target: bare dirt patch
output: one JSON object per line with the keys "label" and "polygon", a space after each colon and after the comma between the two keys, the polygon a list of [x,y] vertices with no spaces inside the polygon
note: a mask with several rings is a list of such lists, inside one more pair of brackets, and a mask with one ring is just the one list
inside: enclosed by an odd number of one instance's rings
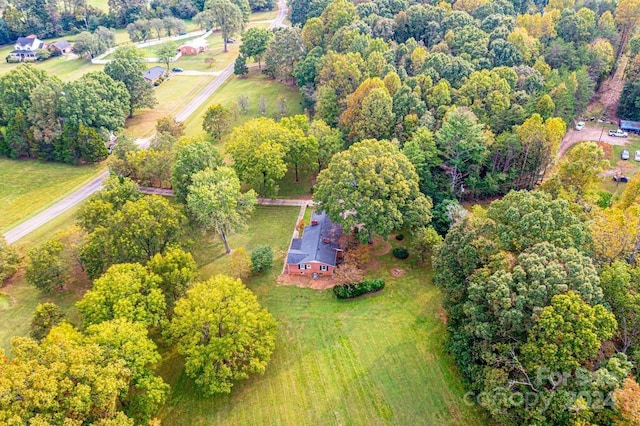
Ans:
{"label": "bare dirt patch", "polygon": [[392,248],[391,244],[387,241],[380,237],[373,238],[373,243],[370,248],[370,253],[376,256],[382,256],[390,252]]}
{"label": "bare dirt patch", "polygon": [[396,277],[400,277],[405,275],[405,271],[403,269],[399,268],[392,268],[390,272],[392,276]]}
{"label": "bare dirt patch", "polygon": [[439,306],[439,307],[435,315],[435,317],[439,319],[446,325],[447,323],[447,317],[446,312],[442,306]]}
{"label": "bare dirt patch", "polygon": [[[602,119],[606,122],[616,124],[618,121],[616,114],[618,102],[622,92],[624,84],[624,73],[628,59],[624,54],[620,59],[615,73],[605,80],[600,87],[587,109],[587,115]],[[558,158],[561,158],[569,148],[577,143],[585,141],[604,141],[612,145],[626,145],[626,139],[618,138],[609,136],[607,129],[603,129],[603,123],[593,122],[587,122],[584,128],[580,131],[573,129],[569,129],[562,140],[558,154]]]}
{"label": "bare dirt patch", "polygon": [[606,158],[611,158],[613,151],[613,146],[610,144],[602,142],[598,142],[598,146],[603,150],[605,159]]}
{"label": "bare dirt patch", "polygon": [[331,288],[338,284],[333,277],[321,277],[314,279],[310,277],[299,275],[291,275],[284,273],[278,277],[277,281],[279,285],[292,286],[303,288],[309,288],[317,290],[323,290]]}

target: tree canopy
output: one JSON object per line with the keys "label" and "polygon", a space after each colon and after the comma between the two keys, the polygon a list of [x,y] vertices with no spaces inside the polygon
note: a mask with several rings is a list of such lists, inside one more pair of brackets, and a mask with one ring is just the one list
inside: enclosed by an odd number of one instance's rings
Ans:
{"label": "tree canopy", "polygon": [[386,238],[393,230],[424,225],[430,221],[431,200],[419,192],[418,177],[412,164],[394,145],[386,141],[366,140],[353,144],[348,150],[335,154],[326,169],[320,172],[314,193],[314,201],[318,202],[321,209],[326,211],[332,220],[342,224],[345,229],[358,228],[361,241],[366,242],[374,235],[380,235]]}
{"label": "tree canopy", "polygon": [[172,338],[176,343],[179,351],[185,358],[185,369],[206,394],[229,393],[235,381],[248,378],[250,374],[263,373],[273,351],[275,342],[275,320],[266,310],[259,305],[254,294],[243,285],[241,281],[224,275],[217,275],[207,281],[195,284],[187,293],[186,297],[178,301],[170,328]]}
{"label": "tree canopy", "polygon": [[240,182],[234,170],[228,167],[220,167],[215,170],[207,169],[198,172],[192,176],[192,184],[188,187],[187,206],[197,223],[206,231],[210,230],[218,233],[225,246],[226,254],[231,253],[227,237],[233,232],[237,231],[244,227],[257,202],[257,198],[253,189],[242,194]]}

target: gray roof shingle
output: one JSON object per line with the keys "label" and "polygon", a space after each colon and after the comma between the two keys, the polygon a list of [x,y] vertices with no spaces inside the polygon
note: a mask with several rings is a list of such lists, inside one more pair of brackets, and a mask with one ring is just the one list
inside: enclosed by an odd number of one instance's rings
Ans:
{"label": "gray roof shingle", "polygon": [[153,80],[158,78],[166,72],[166,68],[159,66],[154,66],[147,70],[144,74],[144,78],[146,79]]}
{"label": "gray roof shingle", "polygon": [[305,227],[302,238],[293,238],[287,258],[287,264],[298,264],[313,261],[319,262],[333,266],[336,266],[336,250],[340,250],[339,239],[342,234],[342,227],[338,224],[331,221],[325,212],[318,213],[314,212],[311,219],[312,223],[317,221],[317,225],[310,225]]}

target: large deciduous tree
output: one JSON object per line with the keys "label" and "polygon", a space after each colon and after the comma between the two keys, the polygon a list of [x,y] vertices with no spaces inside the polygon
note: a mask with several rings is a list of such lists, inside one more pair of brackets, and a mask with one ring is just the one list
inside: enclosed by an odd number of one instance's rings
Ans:
{"label": "large deciduous tree", "polygon": [[27,114],[32,104],[31,95],[34,90],[51,80],[47,73],[41,69],[29,64],[22,64],[0,77],[0,123],[7,124],[14,116],[17,110],[21,110],[23,114]]}
{"label": "large deciduous tree", "polygon": [[279,123],[291,132],[287,148],[286,160],[294,166],[295,174],[295,182],[299,182],[299,169],[311,166],[317,163],[319,154],[319,146],[318,141],[314,136],[309,134],[310,127],[306,115],[297,115],[290,117],[284,117]]}
{"label": "large deciduous tree", "polygon": [[107,358],[122,362],[129,372],[128,381],[129,386],[120,392],[118,399],[125,413],[139,424],[147,424],[151,418],[165,401],[169,391],[169,387],[160,376],[155,373],[155,369],[161,358],[156,345],[148,336],[148,332],[143,323],[120,318],[87,327],[85,341],[91,345],[98,345],[102,350]]}
{"label": "large deciduous tree", "polygon": [[274,37],[269,40],[266,51],[265,70],[271,77],[287,80],[291,78],[296,63],[303,58],[305,51],[300,28],[286,28],[280,28],[274,31]]}
{"label": "large deciduous tree", "polygon": [[136,201],[128,201],[117,211],[108,205],[98,204],[99,210],[110,213],[110,220],[102,222],[98,221],[97,225],[88,236],[86,244],[81,249],[80,256],[90,278],[96,278],[111,265],[126,262],[145,262],[152,258],[156,253],[162,253],[179,239],[185,219],[179,208],[173,206],[165,199],[159,196],[150,196]]}
{"label": "large deciduous tree", "polygon": [[186,202],[188,188],[191,183],[192,176],[196,173],[207,168],[212,169],[219,167],[223,163],[222,158],[218,150],[212,142],[205,139],[199,140],[188,140],[179,145],[172,171],[171,181],[176,199],[182,203]]}
{"label": "large deciduous tree", "polygon": [[167,72],[169,72],[170,65],[175,59],[177,52],[177,47],[176,43],[172,42],[167,42],[169,43],[164,43],[160,45],[156,51],[157,56],[159,60],[165,64],[167,68]]}
{"label": "large deciduous tree", "polygon": [[0,391],[4,397],[0,400],[0,417],[5,423],[26,424],[30,423],[51,424],[75,424],[84,422],[92,424],[115,424],[125,426],[133,426],[134,421],[121,412],[118,405],[118,396],[128,391],[130,371],[120,359],[108,357],[103,349],[98,345],[85,342],[82,335],[69,324],[61,324],[50,331],[47,337],[40,343],[24,337],[15,337],[12,342],[12,359],[0,355],[0,367],[3,379],[0,383]]}
{"label": "large deciduous tree", "polygon": [[455,108],[447,113],[441,128],[435,134],[436,142],[444,161],[442,165],[451,182],[450,189],[452,194],[460,194],[464,192],[464,184],[467,177],[477,175],[487,154],[487,146],[490,140],[484,130],[484,126],[477,122],[477,118],[470,110],[462,108]]}
{"label": "large deciduous tree", "polygon": [[146,327],[159,327],[165,319],[166,304],[164,296],[159,286],[160,278],[156,275],[149,272],[144,266],[134,263],[124,263],[111,266],[101,277],[95,280],[93,286],[76,305],[86,326],[116,319],[122,319],[141,324]]}
{"label": "large deciduous tree", "polygon": [[200,227],[204,230],[217,232],[224,244],[226,253],[231,253],[227,237],[232,233],[237,231],[244,227],[257,202],[257,198],[255,193],[252,189],[245,193],[241,193],[240,182],[234,170],[228,167],[220,167],[215,170],[206,169],[193,175],[191,184],[188,188],[187,207]]}
{"label": "large deciduous tree", "polygon": [[4,236],[0,236],[0,285],[7,279],[17,272],[20,265],[20,257],[19,253],[15,247],[8,244]]}
{"label": "large deciduous tree", "polygon": [[607,162],[605,158],[603,150],[594,142],[588,142],[579,144],[570,150],[561,161],[557,171],[550,180],[546,181],[542,186],[543,189],[556,197],[564,198],[572,202],[584,204],[588,204],[595,199],[595,192],[600,181],[599,174],[607,168]]}
{"label": "large deciduous tree", "polygon": [[220,104],[215,104],[210,106],[204,114],[202,126],[205,131],[219,141],[228,130],[230,126],[231,118],[231,111]]}
{"label": "large deciduous tree", "polygon": [[45,292],[50,292],[55,288],[59,289],[63,287],[65,282],[69,277],[69,266],[65,264],[62,254],[64,246],[60,240],[54,238],[33,249],[28,252],[29,262],[25,271],[25,277],[28,283]]}
{"label": "large deciduous tree", "polygon": [[149,271],[159,277],[160,281],[159,285],[165,296],[168,310],[172,310],[177,300],[184,295],[189,287],[196,278],[197,266],[191,254],[177,247],[171,247],[164,253],[159,253],[153,256],[149,261],[146,266]]}
{"label": "large deciduous tree", "polygon": [[395,121],[395,116],[392,110],[393,105],[393,101],[382,80],[378,78],[364,80],[355,91],[346,98],[346,108],[340,117],[340,125],[343,131],[351,142],[366,139],[380,139],[390,136],[393,129],[393,124]]}
{"label": "large deciduous tree", "polygon": [[156,105],[157,103],[153,90],[153,85],[142,76],[146,70],[143,56],[139,49],[132,47],[122,47],[116,50],[113,54],[113,58],[105,67],[104,72],[114,80],[123,82],[129,94],[129,118],[133,115],[133,110],[146,107],[150,108]]}
{"label": "large deciduous tree", "polygon": [[358,228],[361,241],[369,241],[373,235],[380,235],[386,238],[393,230],[425,225],[430,221],[431,200],[420,193],[418,185],[418,177],[412,164],[394,145],[387,141],[365,140],[352,145],[348,150],[334,155],[329,164],[328,168],[320,172],[314,192],[314,200],[319,203],[320,209],[325,210],[332,220],[342,224],[345,229]]}
{"label": "large deciduous tree", "polygon": [[186,297],[178,301],[170,328],[171,337],[177,343],[178,351],[184,356],[186,373],[208,394],[230,393],[234,381],[248,378],[250,374],[264,373],[265,369],[275,345],[275,321],[269,313],[259,305],[256,296],[243,285],[241,281],[224,275],[218,275],[205,282],[195,284],[187,293]]}
{"label": "large deciduous tree", "polygon": [[241,181],[249,184],[262,195],[271,195],[277,193],[278,186],[276,182],[284,176],[287,170],[285,159],[291,132],[271,119],[263,118],[257,118],[235,128],[229,137],[226,148],[233,160],[233,166]]}
{"label": "large deciduous tree", "polygon": [[227,44],[229,38],[242,30],[244,23],[243,12],[237,5],[228,0],[207,0],[204,8],[212,13],[215,23],[219,26],[223,40],[224,52],[228,52]]}
{"label": "large deciduous tree", "polygon": [[242,44],[240,47],[240,53],[246,57],[253,57],[256,62],[257,60],[260,70],[261,68],[261,61],[266,51],[269,40],[273,37],[273,32],[266,29],[253,27],[244,32],[242,36]]}
{"label": "large deciduous tree", "polygon": [[83,125],[94,128],[103,128],[110,131],[115,131],[124,126],[125,119],[130,111],[130,96],[124,83],[114,80],[102,70],[85,74],[77,80],[67,83],[63,86],[64,94],[60,99],[60,109],[65,125],[76,126]]}
{"label": "large deciduous tree", "polygon": [[309,127],[309,135],[314,137],[318,143],[318,172],[327,167],[332,157],[343,149],[344,145],[343,137],[340,131],[329,126],[322,119],[314,119]]}
{"label": "large deciduous tree", "polygon": [[552,366],[560,371],[572,371],[596,356],[604,340],[610,338],[618,327],[615,318],[602,304],[591,306],[583,301],[580,296],[571,291],[566,294],[557,295],[552,298],[551,304],[543,309],[532,328],[527,342],[522,348],[524,362],[529,364],[531,369],[542,366]]}

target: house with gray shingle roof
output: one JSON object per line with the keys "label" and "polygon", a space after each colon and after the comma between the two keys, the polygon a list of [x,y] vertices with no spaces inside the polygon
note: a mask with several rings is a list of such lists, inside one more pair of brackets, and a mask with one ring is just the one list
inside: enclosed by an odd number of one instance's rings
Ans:
{"label": "house with gray shingle roof", "polygon": [[72,46],[70,42],[66,40],[63,39],[50,44],[49,46],[49,50],[56,55],[64,55],[71,52],[72,50]]}
{"label": "house with gray shingle roof", "polygon": [[19,37],[14,45],[14,50],[10,52],[7,61],[11,60],[18,61],[33,61],[37,60],[37,50],[45,48],[45,44],[34,35],[33,34],[26,37]]}
{"label": "house with gray shingle roof", "polygon": [[150,83],[154,83],[161,77],[166,73],[166,69],[164,67],[160,66],[153,66],[146,71],[143,76],[146,80],[152,82]]}
{"label": "house with gray shingle roof", "polygon": [[286,270],[288,274],[297,275],[306,275],[316,277],[324,275],[333,275],[335,267],[342,256],[339,240],[342,235],[342,228],[339,224],[332,222],[325,212],[319,213],[315,212],[312,216],[310,225],[304,228],[302,238],[293,238],[286,260]]}

